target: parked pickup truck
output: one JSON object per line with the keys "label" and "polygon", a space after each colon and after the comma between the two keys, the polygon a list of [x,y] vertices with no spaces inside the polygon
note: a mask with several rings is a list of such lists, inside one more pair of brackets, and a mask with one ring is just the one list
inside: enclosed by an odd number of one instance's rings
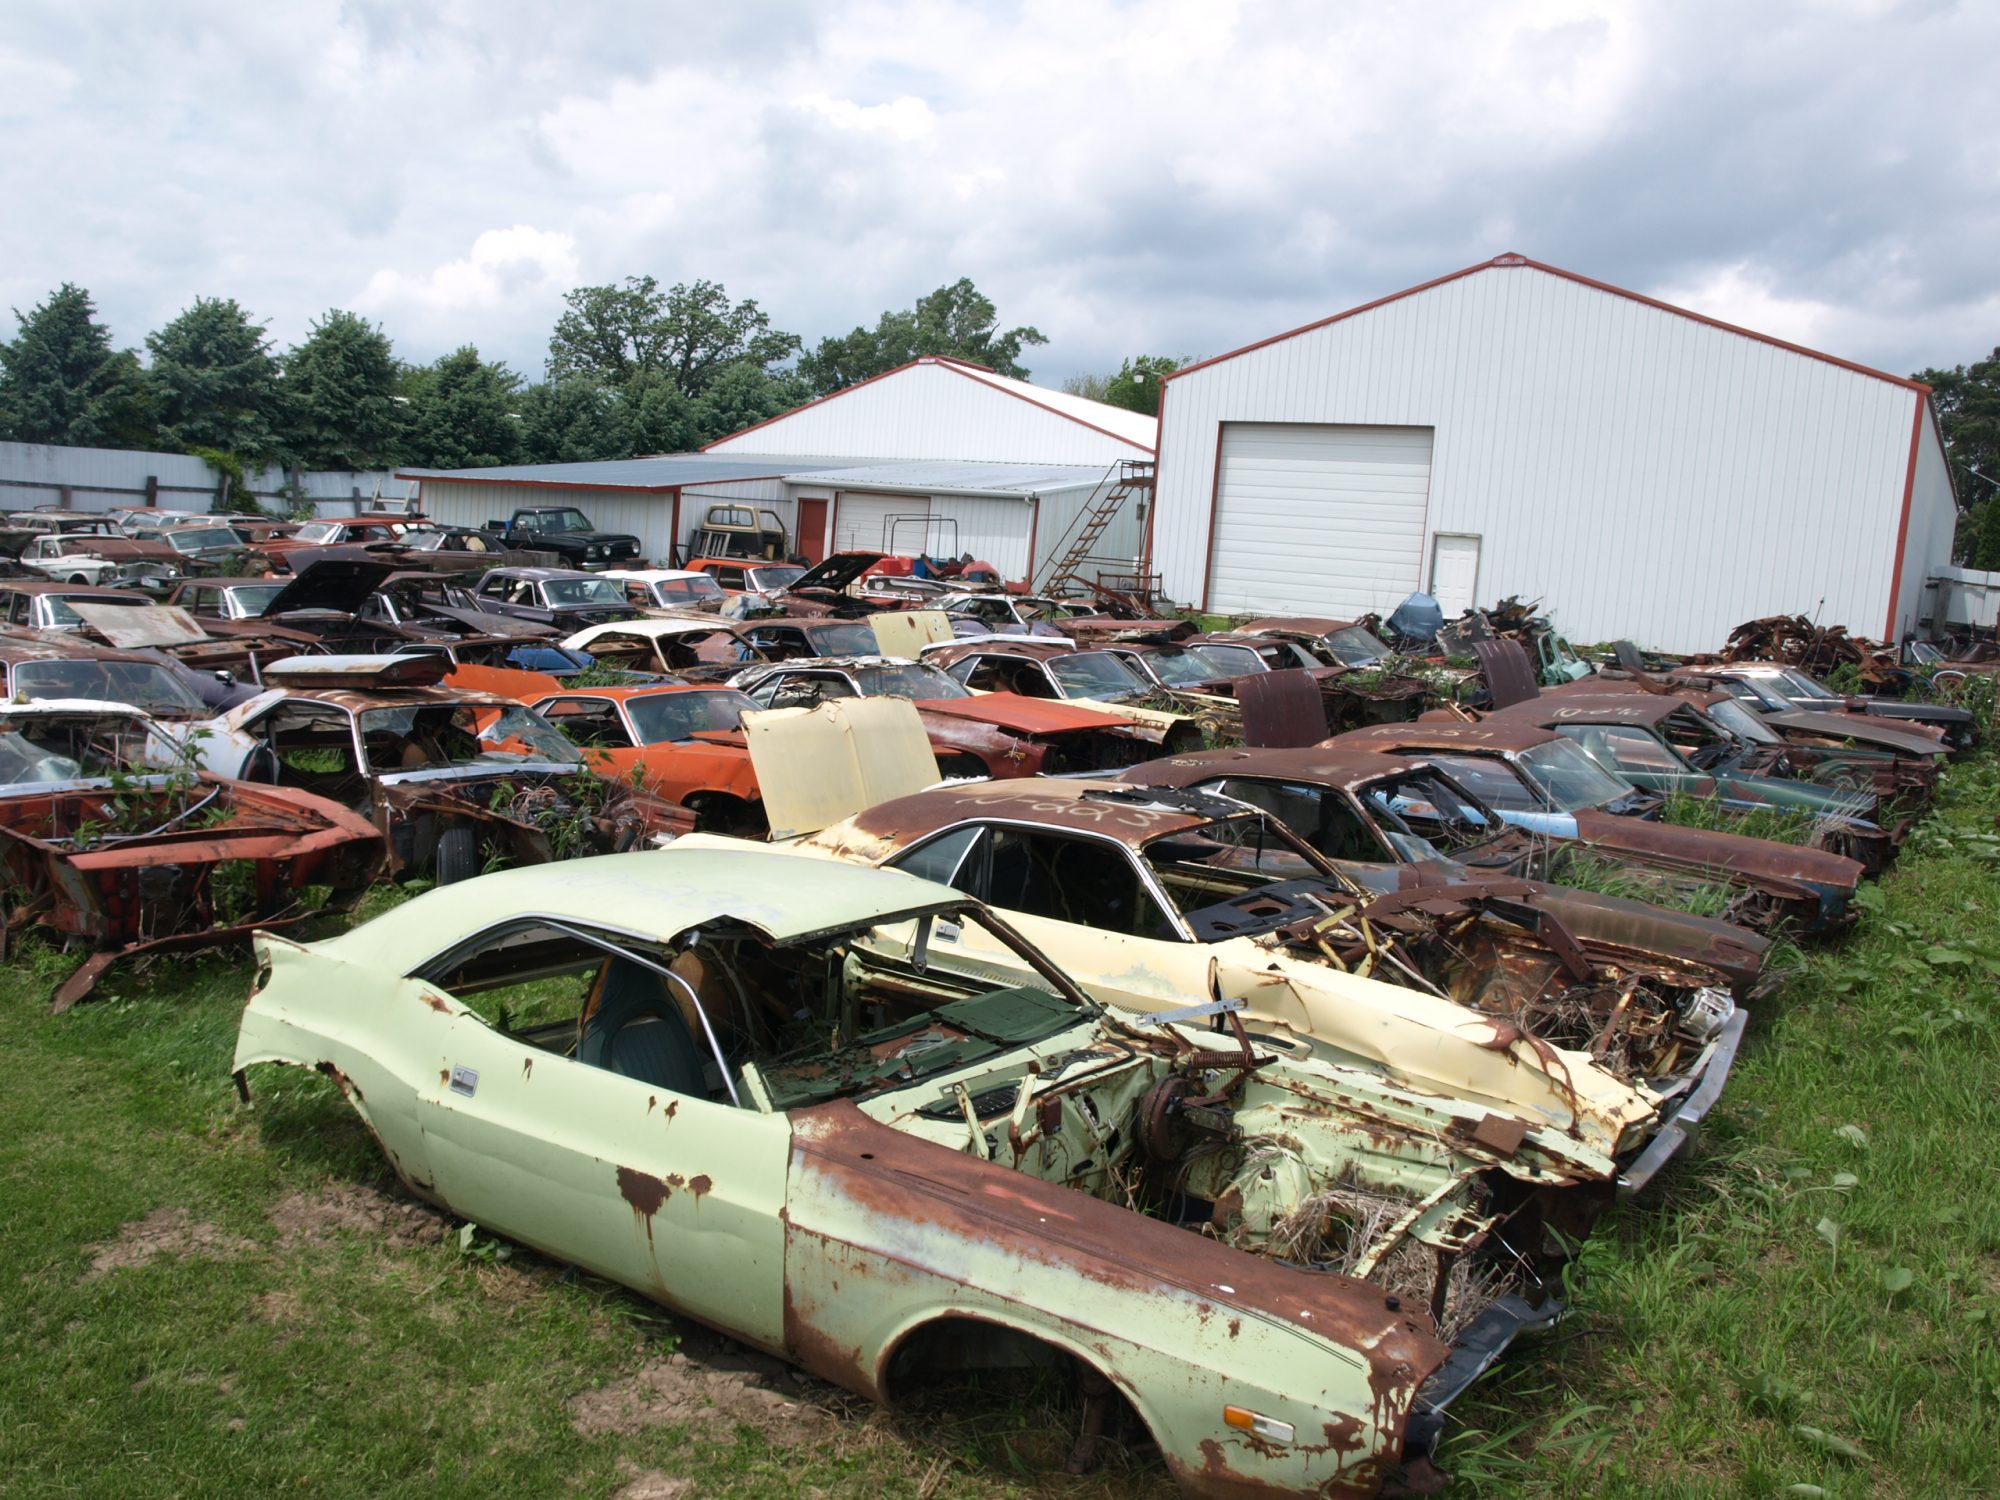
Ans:
{"label": "parked pickup truck", "polygon": [[509,521],[488,520],[485,530],[498,536],[505,547],[557,554],[567,567],[588,570],[638,566],[642,546],[635,535],[597,531],[584,513],[573,507],[551,507],[515,509]]}

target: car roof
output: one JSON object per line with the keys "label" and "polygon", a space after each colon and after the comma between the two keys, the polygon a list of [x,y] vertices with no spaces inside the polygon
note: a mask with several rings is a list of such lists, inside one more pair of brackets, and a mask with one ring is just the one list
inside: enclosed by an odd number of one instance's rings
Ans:
{"label": "car roof", "polygon": [[370,968],[407,972],[464,938],[512,920],[546,917],[652,937],[670,936],[701,924],[727,918],[744,922],[780,942],[916,916],[924,912],[978,907],[960,892],[900,872],[800,857],[766,849],[668,849],[521,867],[427,892],[423,899],[393,908],[349,933],[311,946],[323,951],[365,959]]}
{"label": "car roof", "polygon": [[1403,723],[1368,726],[1336,736],[1330,743],[1353,744],[1368,748],[1394,749],[1400,747],[1437,753],[1519,752],[1561,738],[1553,731],[1529,722],[1490,717],[1475,723],[1421,720]]}
{"label": "car roof", "polygon": [[69,597],[140,601],[148,604],[152,602],[149,596],[134,590],[101,586],[68,584],[53,580],[27,580],[8,579],[0,581],[0,592],[28,594],[59,594]]}
{"label": "car roof", "polygon": [[701,570],[685,569],[654,569],[624,570],[615,569],[603,571],[594,576],[627,581],[655,582],[707,578],[707,574]]}
{"label": "car roof", "polygon": [[1157,791],[1113,781],[1063,778],[1011,778],[1002,780],[951,783],[876,805],[825,831],[824,837],[838,841],[844,829],[886,842],[891,849],[912,844],[933,831],[974,819],[991,819],[1097,834],[1137,849],[1163,835],[1189,831],[1221,817],[1245,814],[1249,809],[1224,797],[1179,791]]}
{"label": "car roof", "polygon": [[675,618],[645,618],[601,623],[584,627],[565,640],[564,644],[579,647],[610,632],[616,632],[648,638],[657,638],[706,631],[739,635],[735,622],[723,620],[716,616],[690,616]]}
{"label": "car roof", "polygon": [[1633,693],[1598,693],[1584,695],[1541,696],[1512,705],[1489,716],[1488,723],[1495,719],[1520,720],[1549,727],[1559,722],[1603,724],[1633,724],[1650,726],[1691,705],[1678,697]]}
{"label": "car roof", "polygon": [[1183,788],[1223,776],[1288,780],[1347,788],[1428,765],[1426,758],[1340,744],[1281,749],[1226,748],[1149,760],[1120,773],[1120,780],[1136,785]]}
{"label": "car roof", "polygon": [[491,569],[482,575],[481,582],[497,576],[538,581],[561,579],[598,578],[603,575],[585,570],[527,566],[504,566]]}

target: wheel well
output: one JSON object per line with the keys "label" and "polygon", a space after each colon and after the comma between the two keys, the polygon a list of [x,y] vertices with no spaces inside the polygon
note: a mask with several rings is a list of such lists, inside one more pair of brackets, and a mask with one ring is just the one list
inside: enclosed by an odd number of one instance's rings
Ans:
{"label": "wheel well", "polygon": [[[1064,1383],[1067,1402],[1080,1409],[1084,1432],[1126,1432],[1125,1450],[1141,1446],[1159,1449],[1157,1438],[1145,1416],[1134,1403],[1125,1384],[1098,1367],[1095,1361],[1054,1339],[992,1319],[962,1314],[942,1314],[909,1329],[899,1336],[882,1360],[878,1385],[879,1398],[889,1407],[907,1407],[919,1396],[934,1397],[978,1374],[1044,1374]],[[1070,1458],[1073,1464],[1086,1450],[1081,1442]]]}

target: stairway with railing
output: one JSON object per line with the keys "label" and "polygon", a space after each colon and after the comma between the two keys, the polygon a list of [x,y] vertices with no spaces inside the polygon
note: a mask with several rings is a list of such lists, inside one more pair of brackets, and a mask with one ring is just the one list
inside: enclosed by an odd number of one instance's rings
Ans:
{"label": "stairway with railing", "polygon": [[[1137,564],[1131,556],[1109,558],[1093,556],[1093,549],[1127,504],[1138,498],[1150,500],[1154,485],[1154,466],[1151,461],[1121,460],[1106,473],[1106,484],[1078,514],[1066,536],[1059,538],[1057,560],[1042,582],[1042,588],[1052,596],[1068,591],[1097,592],[1100,585],[1109,585],[1121,592],[1145,591],[1147,581],[1134,571]],[[1086,578],[1086,570],[1096,569]]]}

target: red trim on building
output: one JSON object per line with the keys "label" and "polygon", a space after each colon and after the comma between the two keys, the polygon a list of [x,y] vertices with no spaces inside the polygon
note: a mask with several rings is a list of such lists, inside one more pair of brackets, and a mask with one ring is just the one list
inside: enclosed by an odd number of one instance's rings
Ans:
{"label": "red trim on building", "polygon": [[[1215,430],[1215,455],[1208,506],[1208,523],[1203,566],[1201,594],[1198,607],[1204,612],[1208,611],[1216,527],[1219,513],[1219,486],[1221,451],[1224,429],[1228,424],[1218,421]],[[1158,502],[1158,490],[1156,482],[1155,495],[1156,507]]]}
{"label": "red trim on building", "polygon": [[1037,495],[1027,496],[1031,509],[1031,523],[1027,546],[1027,562],[1022,582],[1027,589],[1032,590],[1034,582],[1035,560],[1039,522],[1039,517],[1041,498]]}
{"label": "red trim on building", "polygon": [[[1153,485],[1147,505],[1146,522],[1141,554],[1141,574],[1153,573],[1154,541],[1154,527],[1158,512],[1161,487],[1159,480],[1160,470],[1159,454],[1156,448],[1153,470]],[[1162,383],[1159,403],[1155,416],[1159,431],[1164,431],[1164,413],[1168,388]]]}
{"label": "red trim on building", "polygon": [[1900,600],[1901,572],[1904,561],[1913,500],[1914,484],[1925,413],[1930,405],[1927,395],[1920,395],[1913,415],[1910,448],[1896,541],[1886,626],[1881,639],[1893,646],[1897,640],[1897,623]]}
{"label": "red trim on building", "polygon": [[1187,366],[1165,377],[1168,382],[1210,366],[1335,323],[1486,270],[1522,268],[1536,270],[1721,330],[1910,390],[1929,394],[1929,386],[1676,306],[1645,295],[1510,252],[1279,334]]}
{"label": "red trim on building", "polygon": [[895,368],[812,400],[706,444],[698,451],[707,452],[759,430],[916,367],[929,365],[947,370],[971,380],[990,391],[1022,400],[1040,409],[1146,453],[1153,453],[1154,449],[1017,391],[994,385],[968,373],[974,369],[997,375],[990,367],[941,355],[924,355]]}

